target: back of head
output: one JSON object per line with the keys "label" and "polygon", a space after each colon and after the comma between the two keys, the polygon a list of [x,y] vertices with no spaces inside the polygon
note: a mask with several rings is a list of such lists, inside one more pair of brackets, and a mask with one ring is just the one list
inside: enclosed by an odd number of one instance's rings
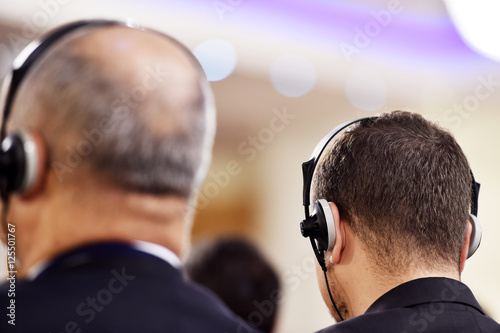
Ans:
{"label": "back of head", "polygon": [[64,37],[41,57],[24,80],[17,94],[8,129],[15,130],[21,128],[36,130],[42,134],[49,148],[51,168],[60,182],[83,184],[82,171],[97,179],[103,179],[122,189],[155,194],[173,194],[188,197],[203,178],[203,170],[209,160],[214,128],[214,112],[211,94],[201,68],[192,55],[178,42],[157,32],[147,31],[118,25],[113,26],[82,28]]}
{"label": "back of head", "polygon": [[410,267],[429,269],[443,266],[458,270],[462,245],[469,213],[472,181],[469,165],[461,149],[451,134],[417,114],[396,111],[377,118],[360,122],[343,133],[340,138],[329,145],[317,167],[314,182],[314,197],[323,198],[337,204],[340,214],[364,245],[371,261],[382,274],[405,274]]}
{"label": "back of head", "polygon": [[[212,241],[193,248],[191,253],[185,264],[186,271],[190,279],[206,287],[216,293],[233,312],[264,332],[271,332],[274,326],[277,312],[276,299],[280,292],[280,284],[277,274],[267,261],[250,242],[238,238],[226,238]],[[267,313],[262,313],[262,309],[257,306],[265,307]]]}

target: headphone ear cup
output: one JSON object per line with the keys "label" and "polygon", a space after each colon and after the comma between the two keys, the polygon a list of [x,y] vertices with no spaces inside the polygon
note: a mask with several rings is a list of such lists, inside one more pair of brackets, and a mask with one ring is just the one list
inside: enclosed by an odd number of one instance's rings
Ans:
{"label": "headphone ear cup", "polygon": [[316,238],[317,240],[319,250],[327,251],[331,251],[334,247],[336,238],[336,233],[334,219],[331,209],[328,203],[325,199],[317,199],[314,204],[313,212],[317,217],[317,221],[319,225],[320,236]]}
{"label": "headphone ear cup", "polygon": [[469,258],[475,253],[479,246],[482,238],[482,229],[478,219],[475,215],[471,214],[470,215],[470,219],[472,226],[472,231],[467,258],[468,259]]}
{"label": "headphone ear cup", "polygon": [[17,193],[26,197],[31,195],[39,189],[43,182],[44,176],[44,168],[46,160],[46,149],[41,135],[35,132],[20,131],[6,137],[2,142],[2,153],[5,157],[4,160],[5,165],[2,165],[3,171],[1,175],[6,183],[6,194]]}
{"label": "headphone ear cup", "polygon": [[37,132],[21,132],[25,137],[25,148],[27,159],[26,179],[24,186],[20,189],[19,193],[26,197],[28,197],[38,191],[42,187],[45,177],[45,168],[47,160],[47,154],[46,145],[41,135]]}

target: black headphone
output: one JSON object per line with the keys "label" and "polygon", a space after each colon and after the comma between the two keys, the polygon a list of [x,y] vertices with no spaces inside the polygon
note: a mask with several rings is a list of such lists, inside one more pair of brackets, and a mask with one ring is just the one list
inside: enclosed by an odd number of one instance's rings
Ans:
{"label": "black headphone", "polygon": [[[336,233],[333,215],[327,200],[323,199],[318,199],[314,202],[312,214],[309,213],[310,197],[310,193],[314,172],[321,156],[326,147],[333,138],[348,127],[356,123],[364,121],[373,121],[378,117],[367,117],[350,121],[340,125],[327,134],[316,146],[309,161],[302,163],[303,183],[303,204],[305,212],[305,219],[300,224],[301,233],[303,237],[309,237],[314,253],[326,277],[326,268],[324,252],[333,250],[335,243]],[[476,251],[480,244],[482,236],[482,230],[477,218],[478,208],[478,199],[480,184],[475,181],[472,171],[471,170],[472,180],[471,213],[472,233],[467,258],[471,257]],[[341,319],[343,319],[335,304],[330,292],[328,281],[326,281],[327,286],[330,297],[335,308]]]}
{"label": "black headphone", "polygon": [[84,27],[93,27],[119,25],[127,25],[121,22],[104,20],[93,20],[89,21],[78,21],[61,27],[51,32],[40,40],[33,41],[20,53],[13,63],[13,69],[4,79],[0,96],[3,107],[3,118],[0,135],[1,142],[0,155],[0,194],[5,203],[9,195],[15,192],[22,194],[27,194],[34,189],[41,181],[46,156],[41,139],[35,134],[24,130],[12,134],[6,137],[6,125],[16,93],[23,80],[35,62],[53,45],[71,32]]}

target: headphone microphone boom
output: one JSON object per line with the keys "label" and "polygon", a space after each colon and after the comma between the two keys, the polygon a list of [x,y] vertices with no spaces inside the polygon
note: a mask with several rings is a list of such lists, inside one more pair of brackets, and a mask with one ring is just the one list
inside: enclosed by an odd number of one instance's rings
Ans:
{"label": "headphone microphone boom", "polygon": [[[331,301],[342,321],[343,319],[332,297],[326,274],[325,251],[331,251],[335,245],[336,230],[333,215],[327,200],[320,198],[314,201],[312,215],[309,211],[310,201],[310,194],[314,172],[322,154],[332,139],[345,129],[354,124],[365,121],[374,121],[379,117],[366,117],[347,122],[338,126],[328,133],[316,146],[312,154],[310,159],[302,164],[303,184],[303,203],[305,215],[305,219],[300,223],[300,228],[302,236],[309,239],[318,262],[324,273],[327,288]],[[480,184],[476,182],[471,169],[472,182],[470,218],[472,225],[472,233],[467,258],[470,258],[476,251],[480,244],[482,236],[482,230],[477,218],[478,210],[478,200]]]}

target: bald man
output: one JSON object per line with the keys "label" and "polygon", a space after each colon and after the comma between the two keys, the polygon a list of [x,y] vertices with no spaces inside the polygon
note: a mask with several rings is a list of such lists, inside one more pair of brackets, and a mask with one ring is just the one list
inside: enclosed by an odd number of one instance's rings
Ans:
{"label": "bald man", "polygon": [[208,84],[196,59],[178,42],[159,33],[141,30],[114,23],[93,23],[71,29],[39,55],[18,87],[6,125],[7,133],[25,132],[34,138],[42,163],[33,186],[26,192],[9,193],[6,232],[15,233],[15,246],[19,275],[0,290],[0,332],[228,332],[253,332],[252,328],[238,319],[208,293],[187,283],[182,276],[179,257],[188,245],[191,210],[195,191],[203,179],[210,158],[215,124],[214,106]]}

